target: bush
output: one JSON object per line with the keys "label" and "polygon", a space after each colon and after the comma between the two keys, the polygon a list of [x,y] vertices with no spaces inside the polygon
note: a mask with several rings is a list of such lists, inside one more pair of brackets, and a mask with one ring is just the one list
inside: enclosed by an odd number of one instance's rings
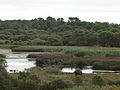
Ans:
{"label": "bush", "polygon": [[115,57],[120,57],[120,53],[116,53],[118,52],[114,53],[110,53],[106,54],[106,56]]}
{"label": "bush", "polygon": [[46,72],[52,74],[56,74],[56,75],[60,73],[60,69],[59,68],[55,68],[49,67],[45,69]]}
{"label": "bush", "polygon": [[6,58],[6,56],[2,54],[0,54],[1,59],[2,58]]}
{"label": "bush", "polygon": [[57,80],[55,80],[51,82],[52,86],[57,89],[59,89],[68,88],[73,86],[73,83],[71,81],[59,79]]}
{"label": "bush", "polygon": [[[50,86],[47,90],[56,90],[60,89],[73,87],[73,83],[72,82],[67,80],[57,79],[58,80],[53,80],[53,81],[49,83],[49,87]],[[48,87],[48,86],[47,85],[47,87]],[[44,90],[44,89],[43,88],[43,90]]]}
{"label": "bush", "polygon": [[32,54],[30,54],[26,57],[29,58],[35,58],[39,57],[39,56]]}
{"label": "bush", "polygon": [[120,62],[118,61],[97,61],[99,62],[95,62],[92,64],[93,68],[93,69],[98,70],[120,70]]}
{"label": "bush", "polygon": [[94,63],[93,64],[93,69],[98,70],[109,70],[110,68],[110,64],[109,66],[107,62],[96,62]]}
{"label": "bush", "polygon": [[78,86],[82,84],[82,77],[80,76],[76,76],[74,82],[74,83]]}
{"label": "bush", "polygon": [[40,67],[49,66],[60,66],[63,62],[62,63],[63,60],[57,58],[53,58],[52,56],[52,58],[46,57],[47,58],[43,57],[40,57],[36,59],[36,65]]}
{"label": "bush", "polygon": [[97,76],[97,75],[92,78],[92,83],[96,85],[102,86],[106,84],[105,83],[102,77],[101,76]]}
{"label": "bush", "polygon": [[12,48],[12,52],[44,52],[44,49],[31,48]]}
{"label": "bush", "polygon": [[73,87],[73,82],[68,80],[56,79],[58,80],[54,80],[50,82],[45,84],[42,86],[42,90],[56,90],[60,89],[69,88]]}
{"label": "bush", "polygon": [[82,73],[81,69],[76,69],[74,73],[76,74],[74,75],[82,75]]}
{"label": "bush", "polygon": [[39,39],[35,39],[30,42],[34,45],[46,45],[48,43],[46,42],[48,41]]}
{"label": "bush", "polygon": [[19,80],[19,81],[18,85],[17,90],[38,90],[38,86],[36,82],[34,80],[26,79],[28,80],[23,81],[25,80]]}
{"label": "bush", "polygon": [[85,52],[78,52],[74,54],[74,56],[79,57],[84,57],[86,55]]}
{"label": "bush", "polygon": [[78,62],[77,65],[78,68],[83,69],[85,67],[83,66],[88,66],[89,64],[90,63],[86,60],[82,60]]}

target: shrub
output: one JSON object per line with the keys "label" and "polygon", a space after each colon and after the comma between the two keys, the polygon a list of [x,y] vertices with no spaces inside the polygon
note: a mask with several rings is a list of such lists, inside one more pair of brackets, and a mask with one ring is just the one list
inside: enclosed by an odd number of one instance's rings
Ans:
{"label": "shrub", "polygon": [[27,72],[28,73],[24,72],[20,72],[18,78],[19,79],[25,79],[23,80],[27,79],[27,77],[31,74]]}
{"label": "shrub", "polygon": [[2,54],[0,54],[1,59],[2,58],[6,58],[6,56]]}
{"label": "shrub", "polygon": [[60,66],[63,62],[61,61],[64,61],[58,58],[55,58],[51,57],[53,58],[47,57],[40,57],[36,59],[36,65],[40,67],[49,66]]}
{"label": "shrub", "polygon": [[44,83],[41,87],[41,90],[56,90],[60,89],[69,88],[73,87],[73,82],[68,80],[58,79],[56,80],[52,80],[54,81]]}
{"label": "shrub", "polygon": [[78,84],[78,86],[82,84],[82,77],[80,76],[76,76],[74,82],[77,86]]}
{"label": "shrub", "polygon": [[12,52],[44,52],[44,49],[31,48],[12,48]]}
{"label": "shrub", "polygon": [[73,83],[71,81],[67,80],[57,79],[59,80],[55,80],[50,83],[54,86],[53,87],[57,89],[57,88],[60,89],[71,87],[73,86]]}
{"label": "shrub", "polygon": [[77,67],[81,69],[85,67],[83,66],[88,66],[89,64],[90,63],[86,60],[82,60],[77,63]]}
{"label": "shrub", "polygon": [[34,80],[26,79],[28,80],[23,81],[25,80],[19,80],[18,86],[16,90],[38,90],[38,88],[37,84]]}
{"label": "shrub", "polygon": [[74,75],[82,75],[82,73],[81,69],[76,69],[74,73],[76,74]]}
{"label": "shrub", "polygon": [[29,58],[35,58],[39,57],[39,56],[32,54],[30,54],[26,57]]}
{"label": "shrub", "polygon": [[86,55],[85,52],[78,52],[74,54],[74,56],[79,57],[84,57]]}
{"label": "shrub", "polygon": [[120,57],[120,53],[114,52],[115,53],[110,53],[106,54],[106,56],[115,57]]}
{"label": "shrub", "polygon": [[92,78],[92,83],[96,85],[102,86],[106,84],[105,83],[102,77],[101,76],[97,76],[97,75]]}
{"label": "shrub", "polygon": [[95,62],[93,65],[93,69],[98,70],[109,70],[110,69],[110,65],[107,64],[107,61],[106,63],[104,62]]}
{"label": "shrub", "polygon": [[55,68],[49,67],[44,70],[48,73],[55,74],[59,74],[60,73],[60,69],[59,68]]}
{"label": "shrub", "polygon": [[118,61],[97,61],[99,62],[94,62],[92,66],[93,66],[93,69],[98,70],[120,70],[120,62]]}

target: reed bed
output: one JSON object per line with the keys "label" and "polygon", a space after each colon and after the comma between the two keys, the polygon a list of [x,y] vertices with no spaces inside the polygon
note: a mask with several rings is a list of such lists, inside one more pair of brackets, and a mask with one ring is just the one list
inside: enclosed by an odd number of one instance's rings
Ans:
{"label": "reed bed", "polygon": [[110,48],[96,47],[82,47],[68,46],[19,46],[21,47],[13,48],[12,51],[15,52],[33,52],[31,51],[36,52],[57,52],[70,54],[74,54],[78,52],[83,52],[87,55],[85,56],[105,56],[110,53],[115,54],[113,53],[117,53],[120,54],[120,49],[118,48]]}

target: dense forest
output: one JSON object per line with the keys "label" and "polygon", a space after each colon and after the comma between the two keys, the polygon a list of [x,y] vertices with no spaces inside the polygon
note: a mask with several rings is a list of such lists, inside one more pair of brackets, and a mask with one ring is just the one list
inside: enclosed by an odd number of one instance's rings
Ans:
{"label": "dense forest", "polygon": [[70,46],[96,46],[115,47],[119,47],[120,45],[120,25],[118,24],[109,23],[105,22],[98,22],[92,23],[94,22],[88,22],[79,20],[79,18],[75,17],[69,17],[67,22],[62,18],[55,19],[55,18],[49,16],[46,19],[40,18],[29,20],[0,20],[0,44],[5,44],[24,45],[53,45],[58,46],[56,45],[63,46],[63,45]]}

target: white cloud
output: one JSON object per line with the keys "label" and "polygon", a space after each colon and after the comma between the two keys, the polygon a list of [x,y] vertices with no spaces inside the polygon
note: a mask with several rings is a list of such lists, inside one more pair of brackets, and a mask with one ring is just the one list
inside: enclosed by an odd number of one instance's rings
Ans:
{"label": "white cloud", "polygon": [[104,21],[109,22],[120,23],[120,4],[119,6],[120,1],[118,0],[0,0],[0,19],[31,19],[35,18],[40,17],[46,18],[48,16],[57,17],[55,18],[61,17],[66,18],[70,16],[75,16],[81,19],[81,20],[92,21]]}

